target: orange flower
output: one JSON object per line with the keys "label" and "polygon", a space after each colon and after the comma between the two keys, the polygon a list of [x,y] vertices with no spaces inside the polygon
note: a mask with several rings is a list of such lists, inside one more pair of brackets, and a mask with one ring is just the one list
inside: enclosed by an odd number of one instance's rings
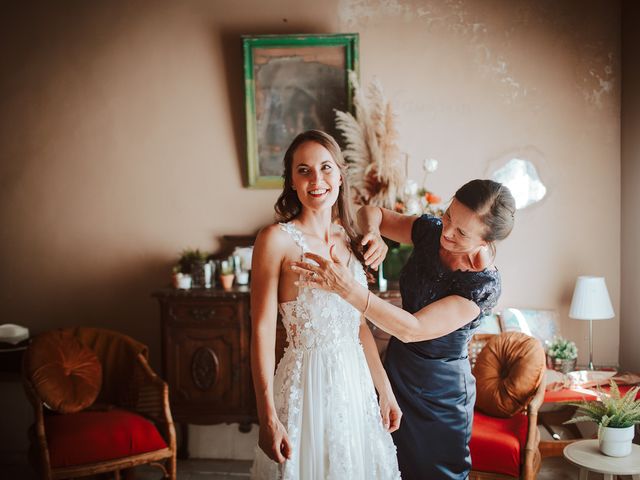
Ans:
{"label": "orange flower", "polygon": [[425,193],[425,197],[426,201],[430,204],[437,204],[441,202],[441,198],[438,196],[430,192]]}
{"label": "orange flower", "polygon": [[405,208],[404,204],[402,202],[398,201],[397,201],[395,205],[395,211],[399,213],[403,213]]}

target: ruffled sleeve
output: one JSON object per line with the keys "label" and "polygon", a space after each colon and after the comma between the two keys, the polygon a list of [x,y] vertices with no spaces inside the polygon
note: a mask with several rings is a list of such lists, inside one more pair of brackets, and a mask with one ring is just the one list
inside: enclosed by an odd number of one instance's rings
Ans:
{"label": "ruffled sleeve", "polygon": [[501,292],[501,278],[498,270],[486,270],[481,272],[476,272],[465,275],[458,279],[454,284],[451,293],[468,299],[477,304],[481,311],[480,316],[491,314],[491,311],[496,305]]}
{"label": "ruffled sleeve", "polygon": [[415,220],[413,224],[411,234],[413,243],[415,247],[432,244],[437,237],[438,241],[442,228],[442,222],[439,218],[425,214]]}

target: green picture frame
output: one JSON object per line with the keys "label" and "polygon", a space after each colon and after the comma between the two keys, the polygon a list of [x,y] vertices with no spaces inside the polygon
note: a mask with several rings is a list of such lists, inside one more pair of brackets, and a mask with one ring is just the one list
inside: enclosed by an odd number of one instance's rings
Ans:
{"label": "green picture frame", "polygon": [[244,63],[247,163],[247,186],[251,188],[282,188],[283,158],[287,147],[298,133],[310,129],[319,129],[333,135],[337,141],[341,142],[335,124],[335,110],[352,111],[352,89],[348,80],[348,71],[352,70],[359,74],[359,37],[357,33],[341,34],[273,35],[242,36]]}

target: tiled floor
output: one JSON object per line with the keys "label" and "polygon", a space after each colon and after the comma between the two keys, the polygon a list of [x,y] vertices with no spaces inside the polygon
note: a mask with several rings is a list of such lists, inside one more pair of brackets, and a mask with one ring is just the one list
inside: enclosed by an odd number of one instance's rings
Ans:
{"label": "tiled floor", "polygon": [[[249,478],[250,461],[228,460],[191,459],[178,462],[178,480],[245,480]],[[539,480],[575,480],[579,478],[578,469],[570,465],[563,458],[550,458],[544,460],[537,478]],[[0,471],[0,478],[10,480],[36,480],[35,476],[25,465],[15,465],[11,467],[2,467]],[[136,469],[136,480],[160,480],[162,477],[159,470],[147,466]],[[603,475],[591,473],[588,480],[603,480]],[[623,479],[630,479],[630,477],[619,477]]]}

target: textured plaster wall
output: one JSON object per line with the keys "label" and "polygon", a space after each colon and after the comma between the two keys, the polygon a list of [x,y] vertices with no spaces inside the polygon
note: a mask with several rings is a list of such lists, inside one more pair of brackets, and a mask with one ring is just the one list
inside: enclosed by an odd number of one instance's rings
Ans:
{"label": "textured plaster wall", "polygon": [[[245,150],[240,34],[308,32],[359,32],[362,82],[378,77],[398,114],[401,148],[410,155],[409,174],[420,181],[423,158],[438,158],[441,168],[429,178],[432,190],[448,199],[465,180],[487,176],[491,168],[514,154],[523,154],[536,161],[550,194],[542,203],[519,214],[514,234],[499,248],[498,265],[505,281],[501,305],[559,309],[564,334],[577,340],[585,360],[587,325],[566,318],[575,276],[582,274],[605,275],[616,312],[620,313],[620,93],[619,4],[607,1],[380,1],[338,0],[328,2],[235,0],[174,2],[170,1],[25,2],[5,7],[0,30],[0,256],[0,300],[5,321],[24,324],[35,333],[57,326],[91,324],[123,330],[150,345],[154,364],[159,365],[159,312],[149,292],[167,283],[170,266],[181,249],[189,246],[215,250],[220,235],[251,233],[271,221],[276,192],[243,189]],[[620,326],[618,318],[595,326],[595,356],[598,363],[617,364]]]}

